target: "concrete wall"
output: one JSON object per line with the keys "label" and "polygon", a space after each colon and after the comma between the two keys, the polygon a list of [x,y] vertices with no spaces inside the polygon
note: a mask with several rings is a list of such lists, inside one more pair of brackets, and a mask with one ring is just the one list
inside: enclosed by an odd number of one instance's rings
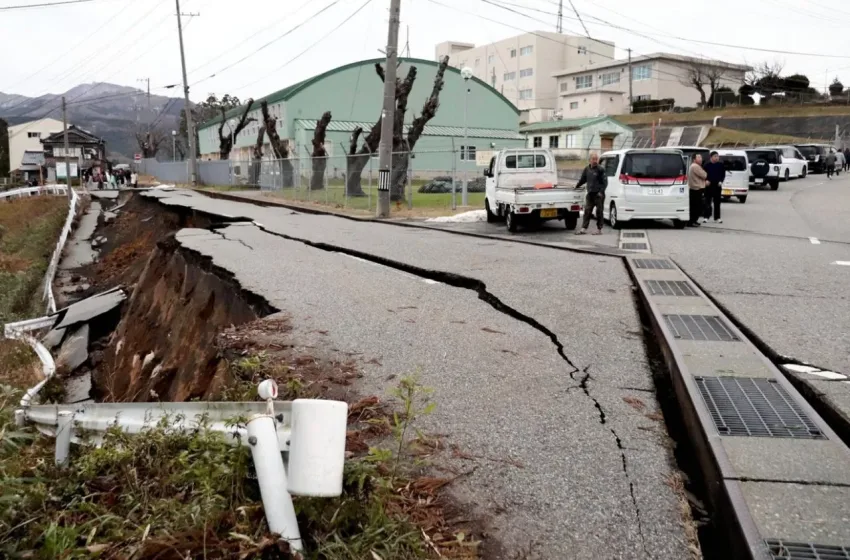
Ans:
{"label": "concrete wall", "polygon": [[[627,95],[620,92],[592,91],[587,93],[576,93],[561,97],[561,109],[564,119],[593,117],[601,115],[614,115],[628,113]],[[572,108],[572,103],[578,103],[578,108]]]}

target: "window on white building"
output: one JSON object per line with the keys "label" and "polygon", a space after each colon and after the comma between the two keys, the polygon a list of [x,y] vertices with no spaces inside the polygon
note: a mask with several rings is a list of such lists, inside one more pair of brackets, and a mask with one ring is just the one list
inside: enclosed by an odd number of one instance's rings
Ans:
{"label": "window on white building", "polygon": [[549,148],[558,148],[559,146],[559,138],[561,138],[557,135],[552,135],[554,136],[549,136]]}
{"label": "window on white building", "polygon": [[517,53],[516,49],[511,49],[510,52],[510,57],[512,58],[516,58],[517,54]]}
{"label": "window on white building", "polygon": [[632,77],[633,81],[637,81],[648,80],[651,78],[651,65],[647,65],[633,66],[632,73]]}
{"label": "window on white building", "polygon": [[533,46],[525,46],[520,49],[520,55],[522,56],[529,55],[533,53]]}
{"label": "window on white building", "polygon": [[39,138],[41,137],[41,133],[39,132],[28,132],[28,138]]}
{"label": "window on white building", "polygon": [[514,72],[506,72],[503,77],[504,81],[510,81],[515,79],[516,77],[516,73]]}
{"label": "window on white building", "polygon": [[577,147],[576,146],[576,136],[572,134],[570,134],[565,136],[565,148],[569,149]]}
{"label": "window on white building", "polygon": [[593,87],[593,75],[586,75],[584,76],[579,76],[575,78],[576,89],[585,89]]}
{"label": "window on white building", "polygon": [[613,84],[620,83],[620,72],[612,72],[610,73],[602,74],[601,81],[603,86]]}
{"label": "window on white building", "polygon": [[524,90],[519,90],[519,99],[524,100],[532,99],[533,97],[533,89],[522,89]]}
{"label": "window on white building", "polygon": [[533,137],[533,146],[531,147],[537,148],[542,147],[542,137],[540,136],[537,136]]}
{"label": "window on white building", "polygon": [[533,75],[533,68],[529,68],[525,69],[521,69],[520,72],[520,76],[521,78],[534,76]]}
{"label": "window on white building", "polygon": [[560,82],[560,91],[563,92],[567,92],[568,90],[568,82],[566,81],[562,81],[564,82]]}
{"label": "window on white building", "polygon": [[571,102],[569,107],[571,111],[572,110],[578,109],[579,105],[579,103],[577,102]]}
{"label": "window on white building", "polygon": [[585,46],[579,46],[578,49],[578,54],[581,55],[586,55],[587,53],[587,47]]}
{"label": "window on white building", "polygon": [[461,161],[476,161],[476,146],[461,146],[460,157]]}

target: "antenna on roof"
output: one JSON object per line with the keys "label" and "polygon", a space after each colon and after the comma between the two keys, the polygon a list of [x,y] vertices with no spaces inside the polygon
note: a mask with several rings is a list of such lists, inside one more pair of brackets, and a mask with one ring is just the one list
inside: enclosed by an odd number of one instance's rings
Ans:
{"label": "antenna on roof", "polygon": [[588,38],[591,38],[590,34],[579,13],[575,7],[572,0],[569,0],[570,4],[574,11],[584,30]]}

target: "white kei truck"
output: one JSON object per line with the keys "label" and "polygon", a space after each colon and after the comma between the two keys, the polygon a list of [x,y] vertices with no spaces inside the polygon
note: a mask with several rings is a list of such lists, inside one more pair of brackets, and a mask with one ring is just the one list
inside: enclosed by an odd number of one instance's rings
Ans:
{"label": "white kei truck", "polygon": [[549,220],[564,220],[567,230],[575,230],[585,196],[585,190],[559,180],[554,156],[550,150],[539,148],[522,149],[507,149],[496,152],[484,172],[486,179],[485,209],[489,223],[505,220],[509,232],[516,232],[520,224],[534,225]]}

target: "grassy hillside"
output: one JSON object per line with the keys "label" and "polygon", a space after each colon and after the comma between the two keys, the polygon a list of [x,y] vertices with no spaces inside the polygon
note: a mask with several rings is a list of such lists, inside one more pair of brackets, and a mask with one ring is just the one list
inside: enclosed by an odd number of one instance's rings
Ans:
{"label": "grassy hillside", "polygon": [[758,106],[736,107],[695,111],[686,113],[669,113],[669,112],[616,115],[612,117],[624,124],[635,126],[648,125],[661,119],[662,125],[679,122],[710,123],[716,115],[731,118],[805,117],[818,116],[846,115],[850,117],[850,106],[788,106]]}
{"label": "grassy hillside", "polygon": [[713,127],[706,138],[702,143],[703,146],[710,147],[725,147],[773,144],[792,144],[805,143],[811,141],[807,139],[791,136],[775,134],[766,134],[741,131],[719,127]]}

